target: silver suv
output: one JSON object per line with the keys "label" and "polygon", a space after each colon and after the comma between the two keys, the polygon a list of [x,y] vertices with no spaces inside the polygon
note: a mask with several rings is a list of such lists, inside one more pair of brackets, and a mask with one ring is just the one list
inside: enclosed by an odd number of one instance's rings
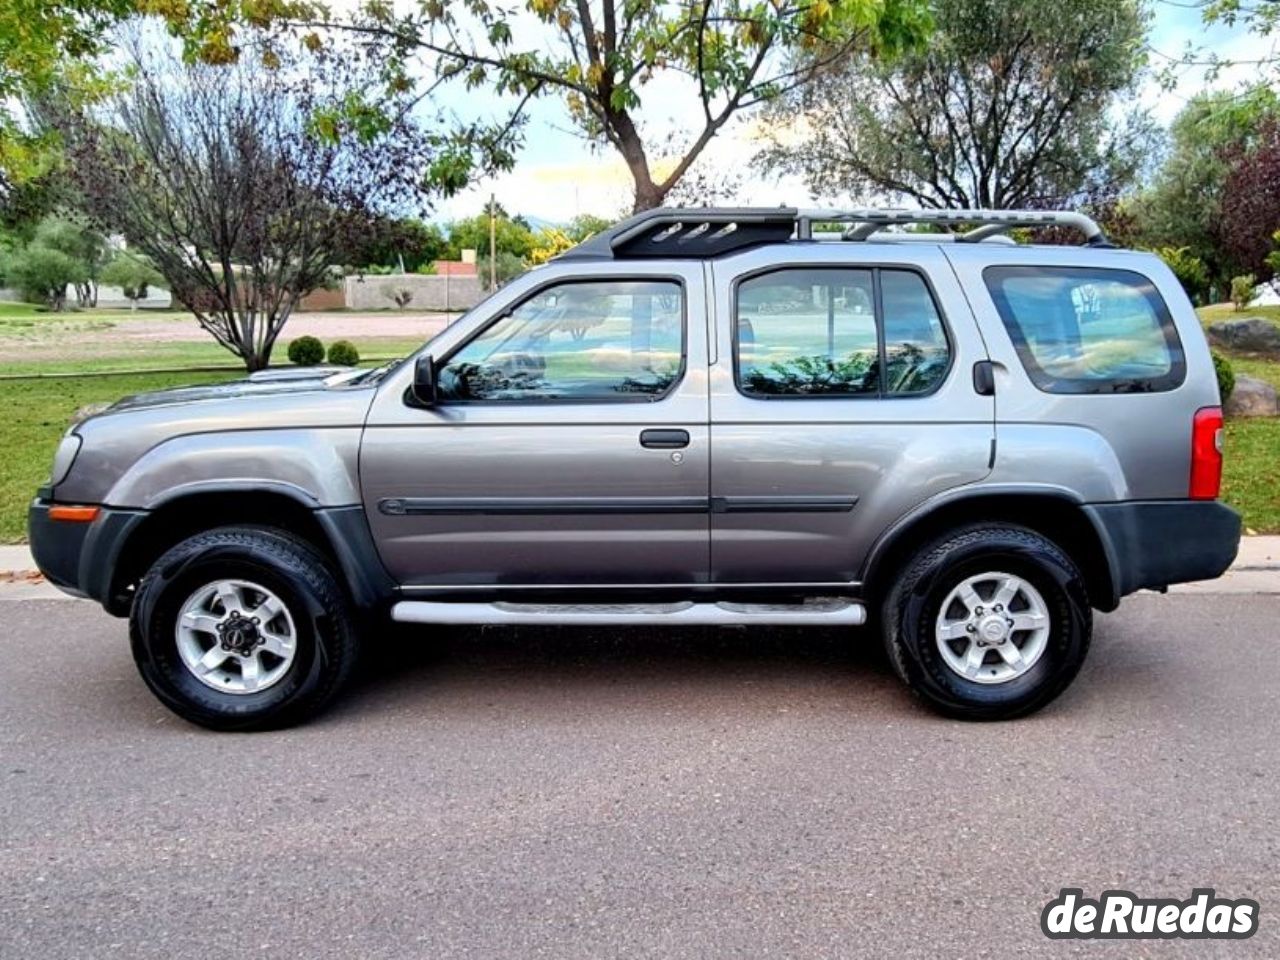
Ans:
{"label": "silver suv", "polygon": [[[250,729],[296,722],[323,707],[349,678],[362,637],[390,620],[424,624],[875,625],[901,678],[932,708],[973,720],[1018,717],[1049,703],[1078,673],[1090,641],[1092,609],[1110,611],[1131,591],[1221,575],[1238,549],[1239,516],[1219,502],[1221,419],[1216,374],[1195,313],[1171,272],[1154,255],[1113,249],[1093,220],[1076,213],[798,209],[663,209],[635,216],[505,287],[406,360],[380,369],[302,378],[294,371],[128,398],[68,431],[30,514],[30,541],[47,579],[130,620],[133,652],[145,683],[178,715],[216,729]],[[1083,233],[1084,246],[1013,244],[1006,232],[1031,226]],[[913,222],[953,228],[943,234],[895,230]]]}

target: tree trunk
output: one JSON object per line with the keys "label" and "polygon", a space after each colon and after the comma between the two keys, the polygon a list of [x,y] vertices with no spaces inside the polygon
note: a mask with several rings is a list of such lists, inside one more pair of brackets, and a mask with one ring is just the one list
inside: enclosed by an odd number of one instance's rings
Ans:
{"label": "tree trunk", "polygon": [[666,191],[652,182],[644,183],[637,179],[635,185],[633,213],[640,213],[644,211],[660,207],[665,199]]}

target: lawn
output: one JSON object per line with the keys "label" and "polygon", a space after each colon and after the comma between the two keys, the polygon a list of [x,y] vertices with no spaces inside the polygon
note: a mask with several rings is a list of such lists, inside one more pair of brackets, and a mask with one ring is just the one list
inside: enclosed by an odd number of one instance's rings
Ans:
{"label": "lawn", "polygon": [[1200,307],[1197,311],[1205,325],[1226,320],[1254,317],[1263,317],[1280,325],[1280,306],[1251,306],[1242,311],[1236,311],[1231,302]]}
{"label": "lawn", "polygon": [[[1242,512],[1247,533],[1280,533],[1280,418],[1229,419],[1226,427],[1223,499]],[[1229,359],[1235,373],[1265,380],[1280,390],[1280,361],[1215,349]],[[1200,307],[1198,312],[1205,325],[1225,320],[1262,317],[1280,325],[1280,306],[1256,306],[1237,312],[1230,303]]]}
{"label": "lawn", "polygon": [[0,527],[0,542],[11,543],[25,539],[26,509],[38,486],[47,478],[54,451],[76,410],[86,404],[115,400],[130,394],[185,384],[205,383],[228,378],[229,374],[182,373],[127,376],[88,377],[80,379],[0,381],[0,407],[5,413],[0,429]]}

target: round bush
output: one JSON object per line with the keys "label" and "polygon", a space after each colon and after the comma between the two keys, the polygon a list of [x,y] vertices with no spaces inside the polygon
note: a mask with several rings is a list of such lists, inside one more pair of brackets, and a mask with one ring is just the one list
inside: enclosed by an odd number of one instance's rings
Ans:
{"label": "round bush", "polygon": [[325,359],[325,350],[321,341],[313,336],[305,335],[290,342],[287,351],[288,360],[295,364],[305,366],[312,366],[320,364]]}
{"label": "round bush", "polygon": [[1212,355],[1212,359],[1219,386],[1221,402],[1225,403],[1230,396],[1235,386],[1235,375],[1229,360],[1215,351]]}
{"label": "round bush", "polygon": [[335,365],[354,366],[359,363],[359,352],[353,343],[347,340],[338,340],[331,344],[328,350],[328,362]]}

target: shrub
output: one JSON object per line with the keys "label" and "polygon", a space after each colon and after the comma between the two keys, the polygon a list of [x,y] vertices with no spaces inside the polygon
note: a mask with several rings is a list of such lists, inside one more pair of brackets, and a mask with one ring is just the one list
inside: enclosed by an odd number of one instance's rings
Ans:
{"label": "shrub", "polygon": [[1230,297],[1236,311],[1243,311],[1256,296],[1256,279],[1254,274],[1232,277],[1230,291]]}
{"label": "shrub", "polygon": [[398,309],[404,309],[413,299],[413,291],[407,288],[395,288],[384,291],[384,295],[393,301]]}
{"label": "shrub", "polygon": [[325,359],[325,350],[321,341],[313,336],[305,335],[290,342],[287,351],[288,358],[292,363],[303,366],[312,366],[320,364]]}
{"label": "shrub", "polygon": [[1209,288],[1209,275],[1208,268],[1202,260],[1191,253],[1187,246],[1177,247],[1159,247],[1154,251],[1169,267],[1183,287],[1189,298],[1199,303]]}
{"label": "shrub", "polygon": [[1235,375],[1229,359],[1215,351],[1211,355],[1219,387],[1221,401],[1225,403],[1230,396],[1235,386]]}
{"label": "shrub", "polygon": [[348,340],[339,340],[332,343],[328,350],[328,362],[335,365],[354,366],[359,363],[359,354],[355,345]]}

